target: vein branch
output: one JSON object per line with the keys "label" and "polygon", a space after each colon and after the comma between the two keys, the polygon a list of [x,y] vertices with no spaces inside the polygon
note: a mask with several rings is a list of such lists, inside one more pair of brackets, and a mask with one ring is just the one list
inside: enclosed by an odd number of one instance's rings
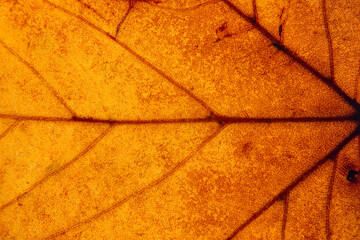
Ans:
{"label": "vein branch", "polygon": [[333,165],[332,174],[330,180],[328,191],[327,199],[326,204],[326,239],[329,240],[330,240],[331,236],[330,225],[330,211],[332,195],[335,178],[338,162],[338,158],[336,157],[334,157],[334,161]]}
{"label": "vein branch", "polygon": [[219,2],[222,0],[209,0],[211,1],[204,2],[193,6],[181,8],[175,8],[158,5],[154,3],[149,1],[150,2],[144,2],[154,7],[161,9],[173,11],[184,12],[192,11],[204,6],[211,5],[209,4],[214,4]]}
{"label": "vein branch", "polygon": [[98,142],[106,136],[113,127],[115,125],[110,125],[110,127],[108,128],[100,135],[95,139],[81,152],[74,158],[70,161],[65,164],[58,169],[41,179],[28,188],[27,190],[13,199],[6,203],[0,207],[0,211],[3,210],[17,201],[22,198],[30,192],[35,188],[45,182],[53,176],[58,174],[68,167],[74,163],[93,148]]}
{"label": "vein branch", "polygon": [[100,18],[106,21],[107,19],[103,16],[95,9],[88,4],[86,3],[82,0],[75,0],[78,2],[86,8],[93,12],[95,14]]}
{"label": "vein branch", "polygon": [[324,157],[315,163],[314,165],[299,176],[280,192],[276,196],[266,203],[257,211],[250,217],[233,231],[227,239],[228,240],[232,239],[241,231],[248,225],[256,219],[265,211],[277,201],[285,194],[290,191],[301,182],[306,179],[309,175],[315,171],[326,162],[330,159],[332,159],[355,137],[360,134],[360,125],[342,141],[329,153]]}
{"label": "vein branch", "polygon": [[258,20],[258,16],[257,5],[256,0],[252,0],[253,11],[254,17],[254,21],[257,22]]}
{"label": "vein branch", "polygon": [[286,192],[284,198],[285,198],[284,201],[284,209],[282,222],[281,239],[281,240],[285,240],[286,228],[287,219],[288,213],[289,197],[289,192]]}
{"label": "vein branch", "polygon": [[129,195],[116,203],[84,220],[70,226],[52,235],[45,238],[46,239],[52,239],[60,235],[64,234],[70,230],[80,226],[84,224],[88,223],[121,206],[125,203],[137,196],[143,194],[149,190],[162,183],[167,179],[173,175],[180,169],[185,166],[188,161],[196,154],[201,151],[201,149],[222,132],[228,125],[223,125],[208,137],[189,155],[180,162],[173,168],[168,172],[159,178],[149,184],[143,188]]}
{"label": "vein branch", "polygon": [[60,97],[57,93],[51,86],[42,76],[31,64],[26,61],[19,55],[16,53],[1,40],[0,41],[0,45],[1,45],[9,52],[14,56],[29,69],[35,74],[38,78],[58,100],[73,116],[78,117],[74,110],[71,109],[66,103],[64,99]]}
{"label": "vein branch", "polygon": [[17,126],[20,122],[20,120],[17,120],[9,126],[1,135],[0,133],[0,140],[3,138]]}
{"label": "vein branch", "polygon": [[115,38],[116,38],[123,23],[126,19],[132,9],[133,9],[134,5],[132,0],[129,0],[129,5],[127,10],[117,26],[115,34]]}
{"label": "vein branch", "polygon": [[263,36],[269,39],[272,43],[276,45],[286,54],[290,57],[296,62],[307,70],[320,80],[340,96],[351,106],[358,111],[360,111],[360,104],[358,103],[344,92],[332,79],[325,76],[318,71],[308,63],[301,58],[294,52],[288,48],[273,36],[270,32],[260,25],[254,20],[246,15],[234,5],[231,1],[227,0],[222,0],[226,5],[235,12],[246,21],[254,26],[257,30],[261,32]]}
{"label": "vein branch", "polygon": [[326,5],[326,0],[322,0],[322,9],[324,25],[327,38],[328,42],[329,59],[330,63],[330,67],[331,77],[332,81],[335,81],[334,65],[333,54],[333,50],[331,34],[330,34],[328,21]]}
{"label": "vein branch", "polygon": [[78,19],[90,27],[99,32],[109,39],[110,39],[134,56],[144,64],[156,72],[169,82],[184,92],[190,97],[196,101],[211,113],[215,114],[215,111],[209,107],[206,103],[185,87],[181,85],[169,76],[167,75],[148,61],[137,53],[132,49],[125,44],[119,41],[113,36],[107,32],[100,28],[81,16],[74,13],[51,2],[47,0],[43,0],[45,3],[69,15]]}

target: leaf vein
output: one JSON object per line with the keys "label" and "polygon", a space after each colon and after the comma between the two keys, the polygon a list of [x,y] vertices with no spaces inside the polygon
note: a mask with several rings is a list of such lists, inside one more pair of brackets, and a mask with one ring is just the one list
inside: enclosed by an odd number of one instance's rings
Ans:
{"label": "leaf vein", "polygon": [[160,184],[173,175],[180,169],[196,154],[206,145],[213,139],[221,133],[226,127],[231,124],[225,124],[220,127],[212,134],[208,137],[191,153],[168,172],[149,184],[143,188],[131,194],[119,201],[107,208],[97,213],[86,219],[68,227],[64,229],[45,238],[46,239],[52,239],[60,235],[64,234],[70,230],[75,228],[79,226],[90,222],[98,218],[122,205],[135,197],[144,193],[156,186]]}
{"label": "leaf vein", "polygon": [[12,124],[1,134],[0,135],[0,140],[3,138],[17,126],[20,122],[20,120],[17,120]]}
{"label": "leaf vein", "polygon": [[0,118],[8,119],[12,119],[24,121],[33,121],[56,122],[77,122],[98,123],[102,123],[122,125],[131,125],[154,124],[186,123],[209,122],[244,123],[271,123],[308,122],[346,122],[344,121],[358,122],[359,118],[357,114],[349,115],[345,116],[329,117],[300,117],[292,118],[294,117],[274,118],[252,118],[232,117],[213,115],[203,118],[190,118],[168,119],[159,119],[137,120],[124,120],[108,119],[86,118],[66,118],[50,117],[32,116],[16,115],[0,114]]}
{"label": "leaf vein", "polygon": [[245,221],[234,230],[226,239],[229,240],[233,239],[236,235],[257,218],[277,201],[285,194],[290,191],[301,182],[304,180],[316,170],[330,159],[334,158],[351,140],[360,134],[360,125],[358,125],[357,128],[344,139],[329,153],[324,157],[315,163],[314,165],[299,176],[281,191],[274,197],[266,203],[259,210],[254,213]]}
{"label": "leaf vein", "polygon": [[260,31],[263,36],[267,38],[273,43],[280,46],[281,50],[299,64],[316,77],[325,84],[331,89],[344,99],[344,101],[354,108],[355,110],[360,111],[360,104],[358,103],[344,92],[330,77],[330,79],[322,74],[291,50],[284,45],[278,40],[267,30],[255,21],[246,15],[234,5],[231,1],[227,0],[222,0],[226,5],[235,12],[246,21],[251,24],[259,31]]}
{"label": "leaf vein", "polygon": [[148,61],[137,53],[132,49],[125,44],[119,41],[113,36],[107,32],[100,28],[81,16],[74,13],[51,2],[47,0],[43,0],[45,3],[69,15],[78,19],[90,27],[97,31],[101,33],[105,36],[113,41],[127,51],[137,58],[137,59],[150,68],[156,72],[165,79],[176,87],[184,92],[190,97],[196,101],[206,109],[208,110],[210,115],[215,113],[216,112],[212,109],[202,100],[185,87],[181,85],[169,76],[167,75]]}
{"label": "leaf vein", "polygon": [[64,99],[62,99],[52,87],[42,76],[35,68],[26,61],[19,55],[16,53],[1,40],[0,41],[0,45],[1,45],[9,52],[14,56],[29,69],[34,73],[37,77],[50,91],[58,100],[73,116],[78,117],[74,110],[71,109],[66,103]]}
{"label": "leaf vein", "polygon": [[0,207],[0,211],[4,210],[6,208],[25,196],[35,188],[45,182],[53,176],[58,174],[68,167],[74,163],[93,148],[93,147],[105,137],[113,127],[115,125],[111,124],[109,128],[108,128],[101,134],[96,138],[81,152],[74,158],[73,159],[54,171],[43,178],[36,182],[25,191],[13,199],[6,203]]}

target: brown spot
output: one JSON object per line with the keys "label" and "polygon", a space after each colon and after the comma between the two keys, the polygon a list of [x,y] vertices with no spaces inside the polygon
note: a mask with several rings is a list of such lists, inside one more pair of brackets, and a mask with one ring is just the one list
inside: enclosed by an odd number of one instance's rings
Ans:
{"label": "brown spot", "polygon": [[346,178],[349,182],[353,183],[357,183],[358,179],[357,178],[359,174],[359,172],[355,170],[351,169],[352,170],[349,170]]}
{"label": "brown spot", "polygon": [[253,149],[253,144],[251,142],[247,142],[247,143],[243,145],[242,149],[242,153],[246,155],[250,155],[249,154]]}
{"label": "brown spot", "polygon": [[353,164],[351,163],[349,159],[345,159],[345,164],[339,169],[340,171],[341,176],[344,176],[346,179],[348,174],[351,170],[353,171],[357,171],[357,167]]}
{"label": "brown spot", "polygon": [[215,42],[219,42],[222,38],[229,37],[233,36],[232,35],[229,30],[228,27],[227,22],[224,23],[219,27],[216,29],[217,40],[216,38]]}
{"label": "brown spot", "polygon": [[241,159],[245,157],[248,158],[253,150],[254,150],[254,144],[251,142],[246,142],[245,144],[241,143],[237,143],[238,146],[236,148],[234,152],[234,155],[238,157],[237,158]]}
{"label": "brown spot", "polygon": [[216,29],[216,33],[222,32],[226,30],[227,28],[227,22],[224,23],[219,27]]}

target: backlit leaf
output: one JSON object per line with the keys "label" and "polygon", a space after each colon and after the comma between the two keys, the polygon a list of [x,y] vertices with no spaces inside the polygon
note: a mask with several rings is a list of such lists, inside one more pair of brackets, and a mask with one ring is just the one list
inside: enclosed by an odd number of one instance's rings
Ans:
{"label": "backlit leaf", "polygon": [[359,194],[359,133],[360,1],[264,0],[119,0],[0,0],[0,239],[309,239],[360,239]]}

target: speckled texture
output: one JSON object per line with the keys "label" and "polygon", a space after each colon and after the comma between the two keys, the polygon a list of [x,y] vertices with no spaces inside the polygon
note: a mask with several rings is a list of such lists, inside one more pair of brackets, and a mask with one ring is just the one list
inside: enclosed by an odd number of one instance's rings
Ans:
{"label": "speckled texture", "polygon": [[326,239],[326,207],[330,182],[330,180],[333,168],[333,161],[329,161],[321,167],[304,181],[297,186],[294,190],[290,192],[288,199],[288,207],[286,227],[285,235],[285,239],[301,239],[305,240],[309,239],[316,240]]}
{"label": "speckled texture", "polygon": [[359,1],[263,0],[119,0],[0,0],[0,240],[75,239],[112,239],[231,240],[360,239],[359,222],[359,181],[346,179],[349,171],[359,171],[360,104],[352,99],[359,99],[359,37]]}
{"label": "speckled texture", "polygon": [[[137,4],[133,13],[128,16],[119,32],[118,39],[126,44],[153,64],[167,72],[175,79],[202,99],[217,113],[228,116],[255,117],[274,117],[333,116],[352,112],[327,86],[321,84],[310,74],[284,54],[271,45],[270,41],[223,3],[219,2],[202,7],[193,11],[179,12],[155,8],[145,3]],[[222,35],[217,29],[221,28],[226,23],[226,34]],[[210,22],[202,16],[214,16]]]}
{"label": "speckled texture", "polygon": [[[277,124],[263,125],[235,124],[227,127],[214,139],[205,146],[182,167],[176,172],[161,183],[136,196],[128,201],[115,204],[111,211],[102,213],[92,219],[88,224],[86,220],[74,228],[68,229],[63,236],[60,231],[57,239],[70,239],[76,236],[86,239],[135,239],[139,238],[147,239],[152,237],[156,239],[222,239],[229,235],[238,223],[245,221],[255,211],[279,192],[306,169],[326,154],[327,147],[317,140],[321,135],[326,138],[330,148],[338,143],[346,134],[347,125],[329,124]],[[273,142],[278,144],[274,148]]]}
{"label": "speckled texture", "polygon": [[257,219],[251,223],[233,238],[235,240],[246,240],[244,239],[253,240],[265,239],[268,240],[277,240],[281,239],[282,230],[282,222],[284,210],[284,201],[279,200],[268,209]]}
{"label": "speckled texture", "polygon": [[357,239],[360,235],[360,217],[359,211],[360,201],[359,197],[360,191],[360,183],[359,175],[357,175],[357,182],[352,183],[347,180],[347,174],[351,169],[358,171],[360,170],[359,151],[359,137],[355,139],[347,146],[343,150],[339,155],[338,160],[338,166],[336,170],[333,186],[333,190],[330,209],[330,227],[331,239]]}

